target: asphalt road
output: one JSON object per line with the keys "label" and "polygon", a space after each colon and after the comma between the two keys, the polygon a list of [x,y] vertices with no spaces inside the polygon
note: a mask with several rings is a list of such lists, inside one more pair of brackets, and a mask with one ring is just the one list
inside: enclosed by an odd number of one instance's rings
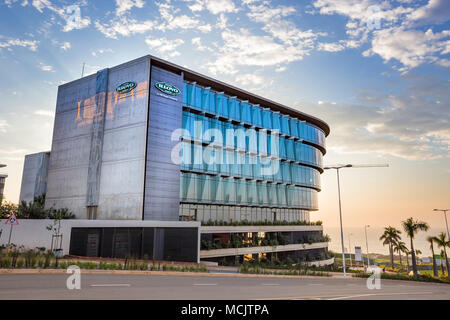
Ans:
{"label": "asphalt road", "polygon": [[381,289],[368,290],[365,279],[308,278],[269,278],[206,276],[182,276],[108,274],[81,274],[81,290],[67,290],[66,281],[69,275],[61,274],[0,274],[0,299],[150,299],[176,300],[191,299],[195,300],[222,299],[230,300],[253,299],[323,299],[340,300],[355,299],[359,300],[374,299],[450,299],[450,285],[435,284],[401,281],[381,280]]}

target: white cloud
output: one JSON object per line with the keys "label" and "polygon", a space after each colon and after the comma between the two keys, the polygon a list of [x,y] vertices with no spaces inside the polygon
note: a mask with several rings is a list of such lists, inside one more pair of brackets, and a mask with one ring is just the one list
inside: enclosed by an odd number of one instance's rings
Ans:
{"label": "white cloud", "polygon": [[114,51],[112,49],[108,48],[106,49],[99,49],[95,51],[91,52],[92,56],[96,57],[102,54],[107,53],[113,53]]}
{"label": "white cloud", "polygon": [[338,52],[344,50],[345,48],[342,44],[338,43],[318,43],[318,50],[321,51],[334,52]]}
{"label": "white cloud", "polygon": [[364,52],[364,56],[369,56],[377,54],[386,61],[393,59],[397,60],[403,64],[407,69],[414,68],[424,63],[430,63],[438,61],[436,54],[445,50],[447,42],[441,40],[450,37],[450,30],[446,30],[439,33],[434,33],[430,28],[425,32],[418,30],[406,30],[401,27],[397,28],[384,29],[374,32],[374,36],[372,42],[372,48]]}
{"label": "white cloud", "polygon": [[33,113],[36,115],[48,117],[54,117],[55,113],[54,111],[46,110],[37,110]]}
{"label": "white cloud", "polygon": [[196,38],[192,38],[191,43],[195,46],[198,51],[212,51],[212,49],[208,47],[203,45],[200,37],[194,37]]}
{"label": "white cloud", "polygon": [[7,132],[7,128],[10,126],[8,122],[6,120],[2,119],[0,119],[0,133],[5,133]]}
{"label": "white cloud", "polygon": [[0,48],[22,47],[28,48],[28,49],[32,51],[36,51],[37,50],[39,41],[33,40],[32,40],[11,39],[4,41],[0,41]]}
{"label": "white cloud", "polygon": [[407,16],[407,20],[422,24],[425,23],[431,23],[433,24],[447,22],[450,18],[450,4],[448,0],[429,0],[429,2],[425,5],[412,12]]}
{"label": "white cloud", "polygon": [[128,36],[136,34],[142,34],[147,32],[153,29],[155,25],[155,22],[150,20],[139,22],[137,20],[129,18],[124,16],[120,18],[112,20],[109,24],[101,24],[98,20],[95,23],[96,28],[107,37],[110,38],[117,39],[118,35],[124,36]]}
{"label": "white cloud", "polygon": [[193,2],[193,4],[187,6],[191,11],[196,12],[201,11],[205,9],[214,14],[236,12],[239,10],[235,6],[234,2],[231,0],[188,0],[188,2]]}
{"label": "white cloud", "polygon": [[158,51],[158,52],[162,54],[166,54],[170,57],[172,57],[180,55],[180,54],[177,50],[176,52],[177,47],[184,43],[185,42],[181,39],[177,39],[171,40],[164,38],[150,38],[150,37],[145,39],[146,44],[152,49],[154,49]]}
{"label": "white cloud", "polygon": [[313,4],[320,14],[328,15],[337,14],[350,18],[346,25],[346,32],[350,38],[338,41],[339,46],[327,47],[323,45],[318,46],[319,50],[333,51],[339,49],[360,47],[364,43],[370,40],[371,48],[363,52],[363,56],[379,55],[386,62],[397,59],[402,65],[393,67],[402,73],[425,63],[435,63],[444,67],[448,66],[447,60],[439,56],[447,53],[450,46],[450,40],[443,40],[449,36],[449,31],[445,30],[434,34],[431,28],[426,32],[413,28],[419,25],[429,23],[434,24],[448,21],[450,16],[450,3],[445,0],[430,0],[423,5],[414,4],[410,1],[391,2],[387,1],[379,2],[371,0],[344,0],[340,1],[326,0],[316,0]]}
{"label": "white cloud", "polygon": [[244,86],[252,85],[261,86],[262,86],[268,82],[264,77],[254,74],[239,74],[235,77],[235,81],[240,84]]}
{"label": "white cloud", "polygon": [[43,64],[45,63],[40,62],[39,64],[39,68],[43,71],[50,72],[55,72],[52,66],[48,65]]}
{"label": "white cloud", "polygon": [[81,29],[85,28],[89,26],[91,22],[90,18],[88,16],[84,16],[81,11],[81,7],[87,5],[87,1],[80,1],[76,3],[60,7],[55,6],[48,0],[32,0],[32,6],[36,8],[39,12],[43,13],[43,9],[47,9],[55,13],[66,22],[62,30],[63,32],[67,32],[71,31],[75,29]]}
{"label": "white cloud", "polygon": [[62,49],[65,51],[66,51],[71,48],[71,46],[70,42],[63,42],[60,47]]}
{"label": "white cloud", "polygon": [[[376,155],[388,155],[413,160],[420,160],[450,157],[450,120],[448,109],[450,102],[450,94],[446,80],[438,80],[431,78],[418,77],[408,74],[404,79],[407,86],[405,90],[395,95],[389,94],[374,90],[361,91],[357,98],[357,102],[353,104],[339,104],[320,101],[313,103],[303,101],[296,104],[301,111],[311,113],[327,122],[331,128],[331,133],[327,140],[327,148],[340,153],[364,153]],[[438,100],[442,103],[433,103]]]}
{"label": "white cloud", "polygon": [[175,14],[179,12],[179,9],[177,9],[173,6],[168,3],[157,3],[159,10],[160,15],[165,22],[158,24],[157,28],[162,31],[166,30],[183,29],[183,30],[190,29],[196,29],[202,32],[206,33],[211,31],[212,29],[211,25],[203,22],[195,18],[184,15],[175,16]]}
{"label": "white cloud", "polygon": [[207,67],[210,72],[214,74],[218,73],[229,74],[233,74],[237,72],[236,66],[267,66],[278,65],[300,60],[302,59],[304,55],[308,54],[309,50],[301,47],[278,42],[268,36],[259,36],[251,34],[247,29],[241,29],[238,31],[226,30],[221,33],[223,42],[216,53],[216,61],[208,63]]}
{"label": "white cloud", "polygon": [[116,7],[117,5],[116,11],[116,15],[118,16],[122,15],[133,8],[134,7],[141,8],[144,6],[145,2],[142,0],[116,0]]}

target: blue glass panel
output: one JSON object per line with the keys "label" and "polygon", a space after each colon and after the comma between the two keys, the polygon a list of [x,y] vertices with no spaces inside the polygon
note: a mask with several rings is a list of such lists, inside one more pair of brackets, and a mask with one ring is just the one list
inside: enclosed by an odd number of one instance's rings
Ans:
{"label": "blue glass panel", "polygon": [[285,115],[281,116],[281,131],[283,134],[290,135],[289,120],[289,116]]}
{"label": "blue glass panel", "polygon": [[291,138],[285,140],[286,144],[286,153],[287,159],[295,160],[294,144],[294,140]]}
{"label": "blue glass panel", "polygon": [[287,205],[286,196],[286,185],[282,184],[278,184],[280,185],[277,185],[277,189],[278,203],[280,206],[285,206]]}
{"label": "blue glass panel", "polygon": [[272,112],[272,129],[277,130],[279,131],[277,132],[281,132],[281,128],[280,113],[278,112]]}
{"label": "blue glass panel", "polygon": [[240,162],[239,157],[239,153],[236,151],[229,151],[233,153],[233,161],[234,162],[230,163],[231,175],[235,177],[239,177],[241,176],[241,172],[240,170],[241,166],[236,163]]}
{"label": "blue glass panel", "polygon": [[252,105],[252,123],[253,125],[258,127],[262,127],[262,120],[261,107],[257,105]]}
{"label": "blue glass panel", "polygon": [[187,85],[187,105],[190,106],[195,106],[195,83],[191,83]]}
{"label": "blue glass panel", "polygon": [[251,205],[252,204],[258,204],[258,200],[257,183],[256,181],[247,181],[247,203]]}
{"label": "blue glass panel", "polygon": [[203,152],[203,146],[199,144],[193,144],[193,148],[192,152],[193,158],[193,164],[192,166],[193,170],[197,171],[202,172],[204,171]]}
{"label": "blue glass panel", "polygon": [[217,114],[216,107],[216,96],[215,92],[211,91],[209,93],[209,112],[213,114]]}
{"label": "blue glass panel", "polygon": [[295,118],[290,118],[290,133],[292,136],[299,137],[298,130],[298,120]]}
{"label": "blue glass panel", "polygon": [[210,109],[210,105],[209,107],[210,100],[209,96],[210,88],[204,88],[202,91],[202,102],[201,109],[205,111],[209,111]]}
{"label": "blue glass panel", "polygon": [[246,143],[246,150],[249,152],[253,153],[257,153],[257,142],[258,144],[257,133],[255,129],[249,128],[248,130],[247,128]]}
{"label": "blue glass panel", "polygon": [[191,170],[192,168],[192,146],[190,142],[184,141],[183,141],[181,145],[180,155],[181,159],[181,163],[180,165],[181,169],[186,170]]}
{"label": "blue glass panel", "polygon": [[282,181],[283,182],[288,183],[292,183],[291,172],[290,163],[288,162],[281,162]]}
{"label": "blue glass panel", "polygon": [[182,91],[183,106],[187,106],[188,99],[187,88],[187,83],[185,82],[183,82],[183,93]]}
{"label": "blue glass panel", "polygon": [[267,183],[268,195],[270,205],[272,205],[276,206],[279,204],[278,200],[277,189],[277,185],[272,183]]}
{"label": "blue glass panel", "polygon": [[299,141],[295,141],[295,160],[298,161],[302,161],[302,157],[301,159],[302,153],[302,143]]}
{"label": "blue glass panel", "polygon": [[229,148],[235,149],[235,145],[234,126],[231,122],[224,122],[225,132],[226,133],[225,138],[225,145]]}
{"label": "blue glass panel", "polygon": [[195,92],[195,107],[198,109],[202,109],[202,88],[197,86],[196,85]]}
{"label": "blue glass panel", "polygon": [[222,111],[221,115],[227,118],[229,118],[228,99],[229,100],[227,96],[223,95],[222,99],[223,99],[222,107]]}
{"label": "blue glass panel", "polygon": [[263,179],[261,161],[260,163],[260,158],[252,155],[250,155],[250,160],[252,164],[253,173],[253,177],[256,179],[261,180]]}
{"label": "blue glass panel", "polygon": [[228,115],[229,119],[237,120],[236,107],[236,102],[237,102],[235,97],[230,97],[228,100],[228,107],[229,113]]}
{"label": "blue glass panel", "polygon": [[272,129],[272,120],[271,113],[270,109],[266,108],[264,108],[262,112],[263,114],[263,127],[267,129]]}
{"label": "blue glass panel", "polygon": [[216,114],[221,115],[223,114],[223,102],[224,94],[222,93],[216,93],[215,96],[215,100]]}
{"label": "blue glass panel", "polygon": [[306,125],[305,121],[299,121],[299,137],[302,139],[306,140]]}
{"label": "blue glass panel", "polygon": [[241,114],[241,121],[249,124],[252,122],[251,109],[251,108],[248,102],[246,101],[242,101],[240,102]]}
{"label": "blue glass panel", "polygon": [[283,159],[287,159],[286,144],[286,139],[283,137],[279,137],[279,157]]}

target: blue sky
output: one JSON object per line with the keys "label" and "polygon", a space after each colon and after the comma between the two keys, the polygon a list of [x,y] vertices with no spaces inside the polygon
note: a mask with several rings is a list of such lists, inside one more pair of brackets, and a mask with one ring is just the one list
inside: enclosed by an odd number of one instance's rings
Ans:
{"label": "blue sky", "polygon": [[[429,211],[435,206],[449,207],[450,181],[450,92],[449,88],[450,48],[450,2],[445,0],[426,0],[422,1],[328,0],[297,1],[221,0],[152,1],[137,0],[94,1],[7,0],[0,3],[0,161],[9,165],[0,172],[9,174],[6,189],[6,199],[18,201],[24,154],[50,150],[57,89],[58,85],[80,77],[83,63],[87,63],[85,75],[148,54],[154,55],[322,118],[330,124],[332,132],[327,141],[329,151],[324,163],[390,163],[390,169],[357,169],[347,171],[342,182],[345,187],[343,203],[348,224],[358,226],[368,221],[374,224],[396,223],[412,214],[441,226],[441,217]],[[335,176],[327,171],[322,177],[323,190],[320,196],[320,210],[316,217],[337,226],[337,205]]]}

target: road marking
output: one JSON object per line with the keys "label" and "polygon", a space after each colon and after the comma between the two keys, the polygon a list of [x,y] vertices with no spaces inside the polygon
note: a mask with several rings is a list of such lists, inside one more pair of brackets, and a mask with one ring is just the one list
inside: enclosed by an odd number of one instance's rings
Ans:
{"label": "road marking", "polygon": [[378,293],[368,294],[363,294],[347,296],[341,296],[341,297],[326,299],[329,300],[338,300],[355,298],[359,297],[374,296],[382,296],[401,295],[405,295],[424,294],[430,294],[433,292],[419,292],[415,293],[409,292],[407,293],[382,293],[376,294]]}
{"label": "road marking", "polygon": [[262,283],[262,285],[269,286],[279,286],[279,284],[273,283]]}
{"label": "road marking", "polygon": [[325,284],[308,284],[308,286],[322,286]]}
{"label": "road marking", "polygon": [[196,283],[192,285],[196,286],[214,286],[218,284],[216,283]]}
{"label": "road marking", "polygon": [[128,284],[91,284],[92,287],[129,287],[132,285]]}

